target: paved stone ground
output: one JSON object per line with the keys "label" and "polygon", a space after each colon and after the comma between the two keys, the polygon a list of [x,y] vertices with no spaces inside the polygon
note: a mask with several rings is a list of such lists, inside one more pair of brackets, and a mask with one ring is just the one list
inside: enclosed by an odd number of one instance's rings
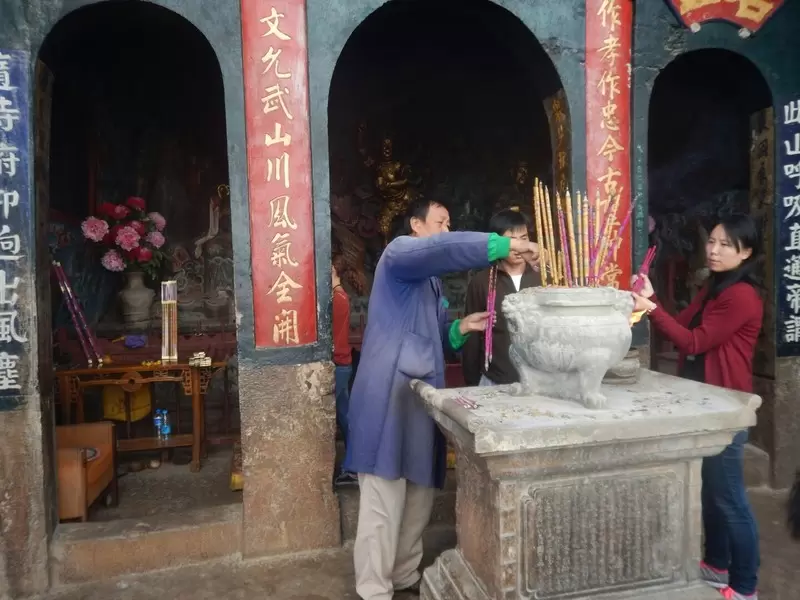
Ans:
{"label": "paved stone ground", "polygon": [[[128,577],[112,582],[61,590],[49,595],[45,600],[295,600],[358,600],[353,589],[352,549],[346,547],[339,551],[318,554],[304,559],[263,561],[255,563],[222,563],[193,567],[136,577]],[[800,600],[800,544],[790,540],[785,527],[785,495],[765,488],[751,490],[751,498],[760,525],[762,558],[760,599],[765,600]],[[426,553],[425,563],[429,564],[452,540],[446,537],[444,543]],[[408,600],[397,595],[397,600]]]}

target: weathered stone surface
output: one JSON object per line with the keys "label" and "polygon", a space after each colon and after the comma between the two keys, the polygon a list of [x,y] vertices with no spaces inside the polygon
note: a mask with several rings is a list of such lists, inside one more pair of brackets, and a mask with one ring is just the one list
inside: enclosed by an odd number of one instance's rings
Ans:
{"label": "weathered stone surface", "polygon": [[49,502],[45,497],[43,453],[42,418],[37,405],[38,397],[28,397],[26,406],[20,409],[0,413],[0,554],[4,555],[0,563],[0,599],[4,592],[12,597],[29,595],[46,590],[50,584],[47,570],[48,550],[47,510]]}
{"label": "weathered stone surface", "polygon": [[595,411],[572,402],[539,396],[517,397],[507,394],[507,387],[437,390],[418,381],[411,384],[457,449],[457,549],[445,553],[424,575],[423,598],[439,600],[586,599],[595,597],[664,600],[674,597],[701,599],[718,597],[696,579],[701,537],[700,474],[701,458],[723,450],[735,433],[754,424],[759,397],[643,370],[637,384],[604,386],[609,408]]}
{"label": "weathered stone surface", "polygon": [[341,543],[339,507],[332,485],[335,451],[335,407],[333,395],[333,367],[331,363],[316,363],[287,366],[256,366],[242,359],[239,372],[240,407],[242,418],[242,438],[245,484],[243,500],[244,517],[242,553],[248,557],[282,554],[335,547]]}
{"label": "weathered stone surface", "polygon": [[242,508],[239,504],[148,517],[146,521],[138,519],[124,519],[108,522],[61,524],[57,530],[51,545],[51,570],[53,586],[106,580],[121,576],[183,566],[238,554],[241,548]]}
{"label": "weathered stone surface", "polygon": [[800,465],[800,399],[800,357],[776,358],[776,379],[774,389],[774,398],[772,406],[772,448],[768,450],[772,458],[772,486],[778,488],[787,488],[793,483],[795,471]]}
{"label": "weathered stone surface", "polygon": [[510,357],[520,376],[520,383],[514,387],[512,393],[530,394],[534,393],[577,401],[591,408],[606,408],[606,399],[600,390],[601,383],[609,368],[620,363],[630,349],[631,339],[630,318],[633,307],[631,294],[610,288],[531,288],[505,297],[501,308],[508,322],[511,339]]}

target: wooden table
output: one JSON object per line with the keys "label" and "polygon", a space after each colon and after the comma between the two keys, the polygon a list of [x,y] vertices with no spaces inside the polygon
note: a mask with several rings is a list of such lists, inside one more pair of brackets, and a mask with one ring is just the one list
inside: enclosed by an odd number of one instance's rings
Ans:
{"label": "wooden table", "polygon": [[[100,368],[85,368],[56,371],[62,413],[64,424],[70,424],[72,415],[72,407],[75,407],[76,423],[84,423],[84,389],[88,387],[99,387],[109,385],[119,386],[124,391],[128,439],[118,439],[117,446],[119,452],[166,449],[192,446],[191,471],[198,472],[201,466],[201,456],[205,456],[205,425],[203,400],[212,377],[227,366],[225,362],[215,362],[206,367],[197,367],[182,363],[165,365],[113,365]],[[131,395],[146,385],[161,382],[176,382],[181,384],[184,394],[192,398],[192,434],[175,434],[164,440],[157,437],[130,438],[131,428]]]}

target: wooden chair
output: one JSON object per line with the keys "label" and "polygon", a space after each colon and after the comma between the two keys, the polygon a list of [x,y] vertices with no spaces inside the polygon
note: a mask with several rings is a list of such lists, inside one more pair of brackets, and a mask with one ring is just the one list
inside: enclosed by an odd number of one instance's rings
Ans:
{"label": "wooden chair", "polygon": [[[107,490],[110,495],[112,506],[118,502],[116,447],[114,424],[109,422],[97,422],[60,426],[56,427],[57,466],[59,510],[59,520],[79,519],[83,522],[87,520],[89,507]],[[87,449],[96,449],[97,455],[93,458],[87,456]]]}

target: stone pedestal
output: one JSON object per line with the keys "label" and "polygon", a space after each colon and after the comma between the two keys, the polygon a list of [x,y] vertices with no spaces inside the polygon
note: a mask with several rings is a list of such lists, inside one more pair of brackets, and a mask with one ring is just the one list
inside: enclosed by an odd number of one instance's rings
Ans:
{"label": "stone pedestal", "polygon": [[[430,600],[593,599],[714,600],[719,594],[698,581],[697,565],[701,555],[701,458],[721,452],[736,433],[753,425],[760,397],[722,389],[644,370],[635,384],[604,386],[608,409],[590,410],[575,403],[538,396],[512,397],[504,387],[438,390],[419,381],[411,384],[457,450],[457,548],[444,553],[423,575],[422,599]],[[463,398],[478,404],[476,409],[465,408]]]}

